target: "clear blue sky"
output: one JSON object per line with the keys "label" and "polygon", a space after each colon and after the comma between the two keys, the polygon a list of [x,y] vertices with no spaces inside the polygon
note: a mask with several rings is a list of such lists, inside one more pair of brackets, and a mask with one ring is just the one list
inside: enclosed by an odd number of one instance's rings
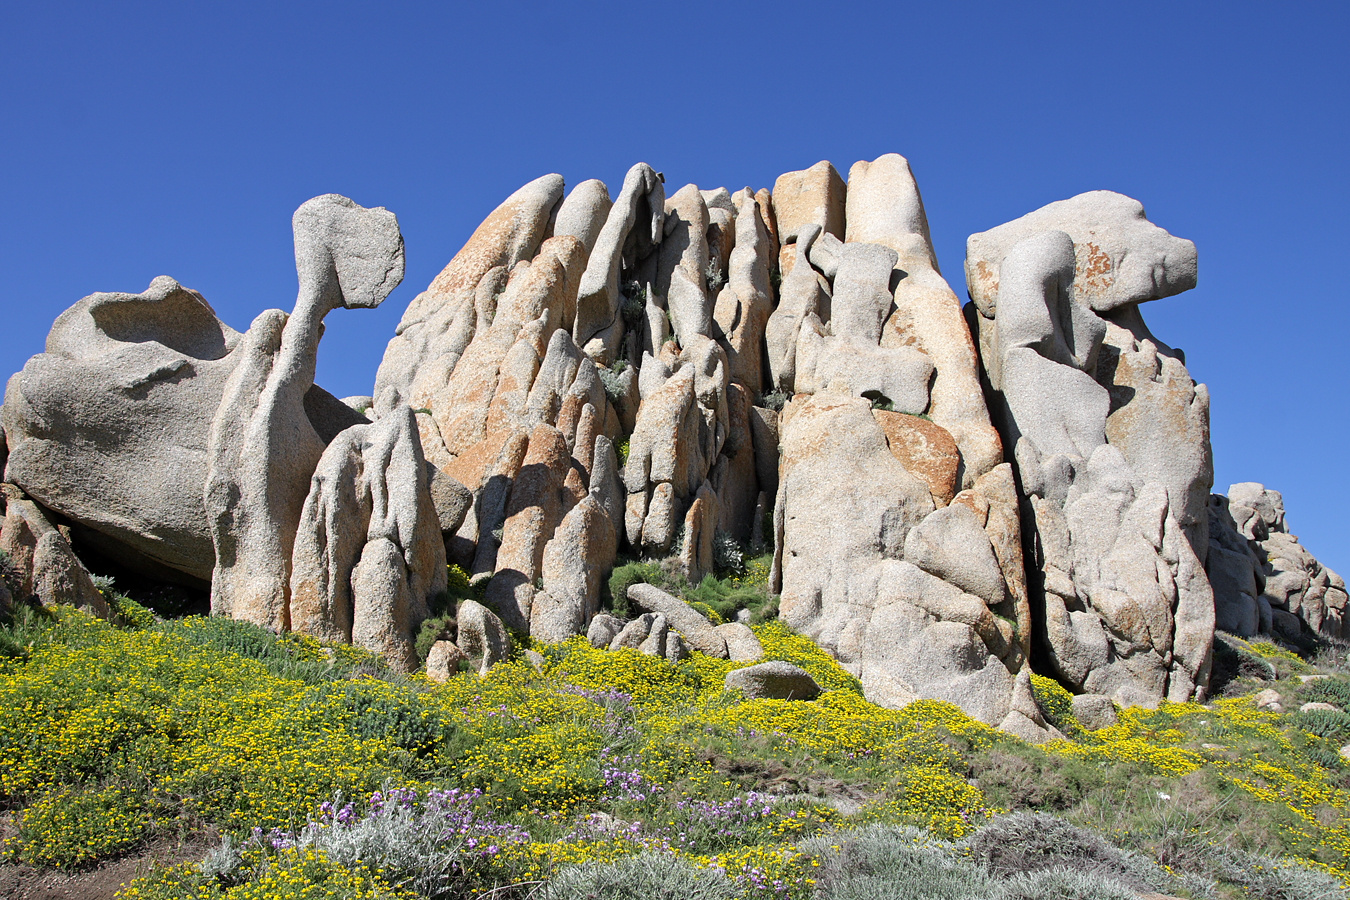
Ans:
{"label": "clear blue sky", "polygon": [[909,157],[921,185],[941,265],[960,296],[964,238],[1057,199],[1104,187],[1141,199],[1152,220],[1200,247],[1200,287],[1144,308],[1159,337],[1185,349],[1193,377],[1210,385],[1217,486],[1252,479],[1284,491],[1291,527],[1322,561],[1350,576],[1350,485],[1342,468],[1347,438],[1347,289],[1350,6],[1345,3],[721,3],[7,3],[0,12],[0,372],[12,372],[38,351],[56,314],[92,291],[140,291],[162,273],[202,292],[226,321],[242,331],[263,308],[291,308],[295,293],[289,214],[312,195],[334,191],[397,212],[407,243],[407,279],[379,310],[332,313],[320,353],[319,382],[338,396],[369,393],[383,348],[403,310],[496,204],[526,180],[557,171],[571,184],[597,176],[615,188],[632,162],[647,160],[675,184],[770,187],[776,175],[826,158],[841,168],[894,150]]}

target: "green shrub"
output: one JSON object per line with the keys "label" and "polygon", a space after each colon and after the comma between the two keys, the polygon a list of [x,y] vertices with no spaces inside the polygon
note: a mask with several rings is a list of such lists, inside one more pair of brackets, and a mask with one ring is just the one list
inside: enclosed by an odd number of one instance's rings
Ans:
{"label": "green shrub", "polygon": [[631,327],[638,327],[644,322],[647,297],[646,287],[635,280],[625,281],[621,289],[621,299],[620,311],[624,322]]}
{"label": "green shrub", "polygon": [[760,395],[757,405],[762,408],[780,412],[786,404],[793,396],[791,392],[780,391],[776,391],[767,392]]}
{"label": "green shrub", "polygon": [[32,599],[27,600],[17,600],[7,614],[0,618],[0,656],[9,657],[22,657],[37,643],[45,638],[56,621],[56,617],[48,610]]}
{"label": "green shrub", "polygon": [[153,629],[157,632],[181,637],[194,645],[255,660],[263,664],[271,674],[312,684],[345,679],[358,674],[380,675],[389,671],[382,659],[360,648],[349,645],[327,647],[310,637],[293,633],[279,636],[265,629],[247,622],[217,616],[185,618],[158,623]]}
{"label": "green shrub", "polygon": [[369,678],[362,678],[333,686],[341,697],[343,705],[351,714],[347,724],[353,734],[362,739],[377,739],[421,756],[429,755],[439,742],[452,735],[456,729],[453,723],[441,719],[431,707],[423,701],[418,692],[409,687],[395,685]]}
{"label": "green shrub", "polygon": [[653,563],[633,561],[614,567],[607,582],[608,596],[607,601],[614,614],[623,618],[631,618],[634,614],[627,595],[628,588],[634,584],[645,583],[659,586],[666,584],[666,577],[659,567]]}
{"label": "green shrub", "polygon": [[711,297],[725,285],[727,280],[719,259],[714,258],[709,260],[704,272],[705,286]]}
{"label": "green shrub", "polygon": [[1300,729],[1337,743],[1344,743],[1350,739],[1350,714],[1339,710],[1323,710],[1319,709],[1296,713],[1293,717],[1293,723]]}
{"label": "green shrub", "polygon": [[751,612],[753,621],[761,621],[772,616],[754,617],[771,605],[776,613],[776,600],[767,590],[767,586],[745,586],[738,584],[734,578],[720,579],[710,574],[705,576],[698,586],[682,590],[681,595],[687,602],[703,604],[715,611],[723,621],[735,621],[740,610],[745,609]]}
{"label": "green shrub", "polygon": [[429,618],[422,623],[415,641],[415,651],[420,662],[425,663],[434,644],[441,640],[455,640],[457,633],[457,622],[454,615],[443,615],[433,618]]}
{"label": "green shrub", "polygon": [[1305,684],[1298,692],[1298,698],[1300,702],[1325,702],[1344,709],[1350,706],[1350,678],[1342,676],[1334,678],[1318,679]]}
{"label": "green shrub", "polygon": [[89,787],[59,788],[51,791],[27,807],[19,818],[18,831],[10,853],[18,860],[34,867],[76,868],[130,849],[147,837],[151,822],[140,796],[124,787],[116,785],[104,788]]}
{"label": "green shrub", "polygon": [[481,599],[481,593],[472,582],[471,577],[464,569],[454,563],[447,567],[447,588],[431,601],[429,610],[431,618],[451,616],[455,613],[459,603],[466,599]]}

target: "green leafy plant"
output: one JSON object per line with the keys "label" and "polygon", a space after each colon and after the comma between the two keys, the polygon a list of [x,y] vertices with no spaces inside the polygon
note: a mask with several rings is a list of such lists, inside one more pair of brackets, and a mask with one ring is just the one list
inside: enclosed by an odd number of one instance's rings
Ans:
{"label": "green leafy plant", "polygon": [[634,584],[644,583],[662,586],[668,582],[659,566],[649,562],[631,561],[617,566],[612,570],[606,585],[608,593],[606,600],[614,614],[624,618],[632,618],[633,612],[627,594],[627,589]]}
{"label": "green leafy plant", "polygon": [[419,660],[424,663],[428,657],[433,646],[437,642],[443,640],[455,641],[457,634],[457,622],[454,615],[443,615],[424,620],[415,639],[415,651]]}

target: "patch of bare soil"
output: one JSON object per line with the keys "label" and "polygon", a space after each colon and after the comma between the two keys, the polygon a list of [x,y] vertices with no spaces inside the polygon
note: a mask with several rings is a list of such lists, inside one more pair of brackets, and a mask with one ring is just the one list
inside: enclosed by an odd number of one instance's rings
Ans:
{"label": "patch of bare soil", "polygon": [[148,873],[155,864],[166,865],[202,858],[217,843],[204,836],[193,836],[185,840],[161,839],[151,843],[139,851],[86,870],[68,873],[54,870],[40,870],[24,865],[12,863],[0,864],[0,898],[7,900],[113,900],[117,892],[134,878]]}
{"label": "patch of bare soil", "polygon": [[735,759],[715,752],[705,751],[698,755],[701,760],[710,764],[746,789],[777,795],[784,798],[800,798],[824,803],[847,815],[855,814],[875,795],[864,785],[847,783],[838,779],[812,772],[795,771],[777,760]]}

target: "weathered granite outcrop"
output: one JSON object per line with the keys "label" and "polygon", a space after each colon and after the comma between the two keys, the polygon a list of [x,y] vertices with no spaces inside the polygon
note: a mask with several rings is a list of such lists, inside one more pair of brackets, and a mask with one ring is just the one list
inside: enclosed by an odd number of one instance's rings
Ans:
{"label": "weathered granite outcrop", "polygon": [[968,315],[979,334],[983,366],[1001,430],[1015,460],[1029,539],[1032,601],[1038,609],[1040,647],[1058,677],[1077,691],[1110,695],[1125,704],[1203,698],[1208,682],[1215,602],[1202,565],[1208,550],[1206,498],[1212,478],[1206,389],[1190,380],[1181,354],[1151,336],[1137,305],[1187,289],[1195,282],[1195,246],[1148,223],[1138,202],[1109,192],[1095,192],[1050,205],[1023,218],[970,238],[966,268],[973,307]]}
{"label": "weathered granite outcrop", "polygon": [[[969,239],[966,313],[939,270],[920,193],[907,159],[890,153],[842,172],[827,162],[781,176],[771,190],[679,187],[644,162],[631,167],[616,195],[595,179],[568,190],[558,174],[532,180],[495,209],[402,316],[369,396],[339,401],[312,385],[322,318],[336,306],[378,306],[403,277],[402,239],[394,215],[329,194],[304,204],[294,218],[300,292],[293,312],[265,311],[243,335],[222,323],[202,297],[163,277],[142,295],[94,294],[61,315],[42,353],[9,382],[0,429],[0,464],[17,487],[4,534],[20,555],[42,540],[69,555],[72,585],[83,571],[73,553],[85,541],[148,573],[211,584],[214,612],[369,647],[403,670],[417,666],[412,639],[456,563],[486,588],[459,608],[457,645],[439,644],[433,669],[446,678],[468,657],[483,671],[509,652],[512,632],[553,643],[582,634],[594,645],[680,659],[696,651],[750,662],[765,652],[745,624],[713,625],[682,599],[642,584],[629,590],[639,614],[629,623],[600,612],[606,577],[620,555],[662,560],[668,572],[698,583],[731,543],[773,547],[772,581],[784,620],[831,652],[882,705],[938,697],[1030,741],[1054,737],[1029,691],[1032,662],[1099,706],[1204,697],[1213,629],[1343,636],[1346,589],[1286,532],[1279,495],[1251,485],[1212,499],[1207,390],[1189,377],[1182,354],[1150,334],[1138,306],[1195,286],[1196,248],[1149,223],[1137,201],[1105,191],[1064,200]],[[71,525],[31,527],[23,506]]]}
{"label": "weathered granite outcrop", "polygon": [[413,412],[405,406],[389,411],[376,424],[354,426],[340,434],[325,450],[315,472],[303,508],[292,557],[289,610],[291,629],[326,640],[351,643],[381,654],[397,669],[411,671],[418,665],[413,647],[416,626],[427,617],[430,603],[446,588],[446,562],[441,530],[430,491],[428,469],[421,452]]}
{"label": "weathered granite outcrop", "polygon": [[1350,637],[1346,624],[1347,589],[1340,575],[1322,565],[1287,528],[1282,495],[1258,483],[1231,484],[1227,495],[1211,494],[1209,506],[1209,552],[1206,566],[1215,595],[1216,627],[1243,637],[1264,633],[1297,642],[1304,636],[1316,634],[1334,638]]}
{"label": "weathered granite outcrop", "polygon": [[[3,411],[8,457],[5,477],[39,503],[73,521],[84,540],[97,545],[126,565],[157,576],[207,584],[216,561],[203,495],[208,470],[210,428],[224,395],[226,383],[245,355],[240,352],[243,336],[218,319],[204,297],[161,275],[141,294],[97,293],[84,298],[55,319],[44,350],[8,380]],[[324,441],[364,418],[312,383],[300,394],[301,416]]]}
{"label": "weathered granite outcrop", "polygon": [[15,582],[5,588],[5,606],[11,605],[15,599],[34,597],[45,606],[61,604],[70,605],[103,618],[109,618],[110,610],[107,602],[72,549],[65,534],[51,522],[42,508],[11,483],[0,486],[0,498],[4,503],[4,514],[0,526],[0,553],[4,554]]}
{"label": "weathered granite outcrop", "polygon": [[[777,215],[785,246],[779,257],[793,261],[782,282],[782,300],[767,325],[768,365],[775,388],[796,392],[775,423],[781,451],[775,505],[775,583],[782,590],[781,611],[786,622],[808,633],[860,676],[869,699],[896,707],[919,697],[947,698],[992,725],[1009,717],[1015,676],[1025,664],[1030,628],[1020,551],[997,551],[997,542],[1021,547],[1011,473],[1001,476],[1001,491],[988,480],[1001,465],[1001,445],[979,392],[975,349],[955,296],[937,270],[919,192],[904,158],[890,155],[852,167],[846,188],[823,172],[799,174],[788,181],[803,186]],[[800,196],[813,184],[816,199],[803,207]],[[843,216],[831,211],[842,194]],[[964,487],[971,495],[953,503]],[[800,207],[817,211],[801,218]]]}

